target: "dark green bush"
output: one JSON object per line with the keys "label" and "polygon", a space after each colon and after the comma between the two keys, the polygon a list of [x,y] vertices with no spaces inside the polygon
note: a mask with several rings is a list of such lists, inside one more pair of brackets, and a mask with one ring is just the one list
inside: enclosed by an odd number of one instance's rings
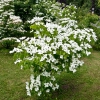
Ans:
{"label": "dark green bush", "polygon": [[15,42],[15,39],[6,38],[0,41],[0,49],[14,49],[12,48],[17,47],[18,43]]}
{"label": "dark green bush", "polygon": [[96,25],[92,26],[94,30],[96,33],[98,39],[94,45],[93,46],[94,49],[96,50],[100,50],[100,25],[100,21],[96,22],[99,23],[99,24],[94,24]]}

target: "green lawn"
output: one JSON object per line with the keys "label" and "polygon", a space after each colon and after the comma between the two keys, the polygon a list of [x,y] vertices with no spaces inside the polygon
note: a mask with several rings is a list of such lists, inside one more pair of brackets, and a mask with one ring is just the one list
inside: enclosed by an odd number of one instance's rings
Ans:
{"label": "green lawn", "polygon": [[[57,97],[57,100],[96,100],[100,100],[100,51],[93,51],[91,56],[90,54],[90,56],[83,59],[85,63],[84,66],[83,66],[74,74],[67,73],[63,73],[59,78],[60,89],[53,93],[51,100],[56,100],[55,98]],[[14,65],[13,61],[14,62],[12,55],[11,55],[4,51],[0,51],[0,100],[35,100],[35,98],[33,97],[28,97],[26,94],[25,86],[25,82],[29,80],[29,75],[30,77],[29,70],[21,70],[19,66],[15,65]]]}

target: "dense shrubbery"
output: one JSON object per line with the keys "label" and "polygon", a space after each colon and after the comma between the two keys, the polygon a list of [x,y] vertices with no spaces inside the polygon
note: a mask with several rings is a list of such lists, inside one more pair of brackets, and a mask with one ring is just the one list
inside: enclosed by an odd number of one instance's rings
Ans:
{"label": "dense shrubbery", "polygon": [[84,9],[83,11],[83,8],[78,8],[77,11],[76,16],[78,23],[79,27],[82,28],[87,28],[85,27],[92,28],[94,30],[97,36],[97,41],[93,44],[92,45],[95,50],[100,50],[100,17],[99,16],[95,14],[90,14],[92,13],[88,12],[88,9]]}
{"label": "dense shrubbery", "polygon": [[14,1],[12,0],[4,1],[6,0],[1,0],[0,3],[0,39],[7,37],[18,37],[22,36],[22,35],[25,31],[23,28],[22,21],[19,16],[15,16],[14,13],[14,4],[13,6]]}
{"label": "dense shrubbery", "polygon": [[38,2],[37,1],[39,0],[14,0],[14,13],[16,16],[20,16],[21,19],[24,24],[28,19],[31,19],[34,15],[35,17],[36,10],[35,12],[36,8],[35,10],[33,6],[37,4]]}
{"label": "dense shrubbery", "polygon": [[[81,0],[77,0],[79,1],[74,0],[75,2],[73,3],[77,2],[78,2],[78,3],[80,7],[81,8],[78,8],[77,13],[76,17],[77,15],[77,20],[80,28],[87,28],[85,27],[92,28],[94,30],[97,36],[97,41],[92,45],[93,47],[93,49],[98,50],[100,50],[100,16],[99,18],[100,12],[100,0],[87,0],[89,1]],[[94,7],[94,13],[96,14],[92,14],[91,12],[91,8]],[[80,3],[83,1],[84,2],[81,6]]]}
{"label": "dense shrubbery", "polygon": [[96,0],[95,9],[95,13],[99,15],[100,17],[100,0]]}
{"label": "dense shrubbery", "polygon": [[7,38],[3,38],[1,41],[0,39],[0,49],[9,49],[9,50],[13,49],[13,48],[18,46],[18,43],[16,43],[17,38],[11,37]]}

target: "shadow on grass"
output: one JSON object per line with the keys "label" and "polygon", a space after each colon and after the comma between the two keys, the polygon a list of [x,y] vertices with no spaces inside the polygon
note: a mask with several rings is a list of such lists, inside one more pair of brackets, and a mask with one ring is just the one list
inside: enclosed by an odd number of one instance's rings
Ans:
{"label": "shadow on grass", "polygon": [[73,74],[67,73],[63,73],[59,78],[58,84],[60,85],[59,90],[55,91],[52,96],[52,100],[77,100],[79,99],[75,99],[75,95],[79,94],[81,88],[83,88],[83,86],[84,82],[78,80],[81,80],[82,74],[83,73],[77,72]]}

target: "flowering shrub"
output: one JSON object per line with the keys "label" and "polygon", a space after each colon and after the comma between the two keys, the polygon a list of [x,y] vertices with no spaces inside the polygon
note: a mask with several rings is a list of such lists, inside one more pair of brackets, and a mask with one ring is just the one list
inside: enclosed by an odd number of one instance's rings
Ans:
{"label": "flowering shrub", "polygon": [[[74,7],[72,6],[68,6],[68,7],[61,10],[58,9],[57,11],[55,10],[56,4],[53,4],[51,10],[49,12],[56,17],[56,19],[52,21],[52,19],[49,19],[44,16],[45,17],[35,17],[30,21],[32,25],[30,26],[32,34],[33,33],[34,33],[34,37],[33,38],[29,38],[23,37],[16,41],[20,42],[20,43],[17,48],[15,48],[9,53],[14,53],[15,51],[15,57],[16,59],[15,64],[19,63],[22,69],[28,68],[31,69],[31,73],[32,73],[30,77],[30,82],[26,82],[26,85],[27,95],[31,96],[32,93],[34,93],[38,95],[39,96],[44,96],[49,93],[56,90],[57,89],[59,89],[59,85],[57,82],[56,76],[57,74],[60,75],[63,71],[76,73],[78,67],[83,65],[84,62],[79,59],[84,55],[88,55],[87,56],[91,54],[90,49],[91,49],[91,45],[89,44],[93,41],[96,41],[96,36],[92,29],[85,28],[83,29],[79,29],[77,23],[77,21],[73,20],[75,16],[75,11],[71,16],[70,10]],[[65,11],[67,10],[65,9],[71,9],[69,10]],[[68,11],[69,11],[69,13],[65,13]]]}
{"label": "flowering shrub", "polygon": [[0,3],[0,39],[7,37],[16,37],[21,36],[21,33],[22,35],[25,31],[23,28],[22,21],[19,16],[15,16],[14,13],[14,1],[12,0],[1,0]]}

